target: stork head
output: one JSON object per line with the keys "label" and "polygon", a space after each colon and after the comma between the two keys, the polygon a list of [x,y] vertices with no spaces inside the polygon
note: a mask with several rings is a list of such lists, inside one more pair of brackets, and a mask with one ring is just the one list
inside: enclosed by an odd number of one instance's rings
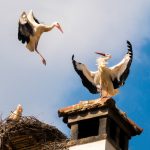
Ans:
{"label": "stork head", "polygon": [[21,113],[23,112],[23,109],[20,103],[19,105],[18,103],[17,110],[20,114]]}
{"label": "stork head", "polygon": [[103,56],[104,59],[104,57],[110,59],[111,57],[111,55],[109,54],[107,54],[99,52],[95,52],[95,53],[100,55]]}
{"label": "stork head", "polygon": [[21,15],[20,19],[18,20],[23,24],[27,23],[27,16],[26,12],[23,12]]}
{"label": "stork head", "polygon": [[99,52],[94,52],[97,54],[103,56],[97,59],[98,66],[105,66],[106,65],[108,60],[112,57],[111,56],[110,54],[107,54]]}
{"label": "stork head", "polygon": [[58,22],[54,22],[54,24],[53,25],[63,33],[63,31],[59,23]]}

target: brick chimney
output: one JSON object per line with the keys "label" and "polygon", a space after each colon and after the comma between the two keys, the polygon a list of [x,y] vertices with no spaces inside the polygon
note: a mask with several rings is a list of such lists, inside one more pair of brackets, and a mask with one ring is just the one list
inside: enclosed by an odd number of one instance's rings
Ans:
{"label": "brick chimney", "polygon": [[115,102],[112,98],[101,98],[101,99],[86,101],[82,101],[79,103],[69,107],[63,108],[58,111],[59,117],[63,117],[64,124],[65,122],[71,130],[71,138],[69,142],[68,141],[69,150],[128,150],[128,143],[132,136],[140,135],[142,131],[143,130],[139,127],[131,120],[126,116],[126,114],[116,107]]}

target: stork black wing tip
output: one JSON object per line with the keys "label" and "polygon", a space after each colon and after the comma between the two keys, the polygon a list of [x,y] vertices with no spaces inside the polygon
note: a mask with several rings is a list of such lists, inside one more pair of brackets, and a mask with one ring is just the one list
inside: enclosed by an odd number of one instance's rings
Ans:
{"label": "stork black wing tip", "polygon": [[131,45],[130,41],[127,40],[127,44],[130,45]]}
{"label": "stork black wing tip", "polygon": [[130,41],[127,40],[127,44],[131,45]]}
{"label": "stork black wing tip", "polygon": [[132,43],[131,45],[130,41],[127,40],[127,45],[130,50],[132,50]]}
{"label": "stork black wing tip", "polygon": [[74,60],[74,53],[72,56],[72,60]]}

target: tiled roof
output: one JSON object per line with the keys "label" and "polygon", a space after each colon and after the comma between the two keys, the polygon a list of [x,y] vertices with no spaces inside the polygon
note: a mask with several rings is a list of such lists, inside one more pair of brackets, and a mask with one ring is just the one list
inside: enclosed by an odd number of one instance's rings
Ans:
{"label": "tiled roof", "polygon": [[[77,104],[63,108],[58,110],[59,117],[65,116],[67,115],[76,113],[81,112],[86,110],[90,110],[96,108],[102,107],[108,104],[110,102],[107,100],[113,100],[110,98],[103,98],[99,99],[86,101],[81,101]],[[113,102],[114,104],[114,101],[111,101],[111,103]]]}

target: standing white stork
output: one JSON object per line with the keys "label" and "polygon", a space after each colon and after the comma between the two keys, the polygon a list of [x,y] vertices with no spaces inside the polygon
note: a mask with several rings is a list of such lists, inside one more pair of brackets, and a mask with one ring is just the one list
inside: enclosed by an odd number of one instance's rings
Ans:
{"label": "standing white stork", "polygon": [[75,61],[74,58],[74,54],[72,57],[72,62],[75,70],[80,77],[84,86],[92,93],[94,94],[101,93],[101,96],[104,97],[110,97],[116,95],[118,92],[118,88],[123,85],[124,85],[125,81],[127,78],[129,73],[132,60],[133,56],[132,47],[131,43],[128,41],[127,40],[128,51],[124,57],[121,62],[116,65],[112,67],[108,67],[106,66],[107,62],[111,57],[111,55],[98,52],[96,52],[96,54],[100,54],[103,57],[98,58],[97,61],[98,66],[98,70],[94,72],[88,70],[88,68],[83,64]]}
{"label": "standing white stork", "polygon": [[47,32],[52,30],[55,27],[61,31],[63,34],[63,30],[61,28],[60,24],[57,22],[55,22],[50,25],[46,25],[41,23],[34,17],[32,9],[28,14],[25,12],[22,13],[19,19],[18,32],[18,40],[22,42],[23,44],[25,43],[27,44],[26,47],[28,49],[32,52],[35,51],[39,54],[42,59],[43,64],[46,65],[46,61],[42,55],[41,55],[37,49],[38,44],[40,37],[41,36],[43,32]]}
{"label": "standing white stork", "polygon": [[11,112],[11,113],[8,118],[7,121],[19,121],[19,120],[22,116],[23,109],[21,105],[19,103],[15,111]]}

